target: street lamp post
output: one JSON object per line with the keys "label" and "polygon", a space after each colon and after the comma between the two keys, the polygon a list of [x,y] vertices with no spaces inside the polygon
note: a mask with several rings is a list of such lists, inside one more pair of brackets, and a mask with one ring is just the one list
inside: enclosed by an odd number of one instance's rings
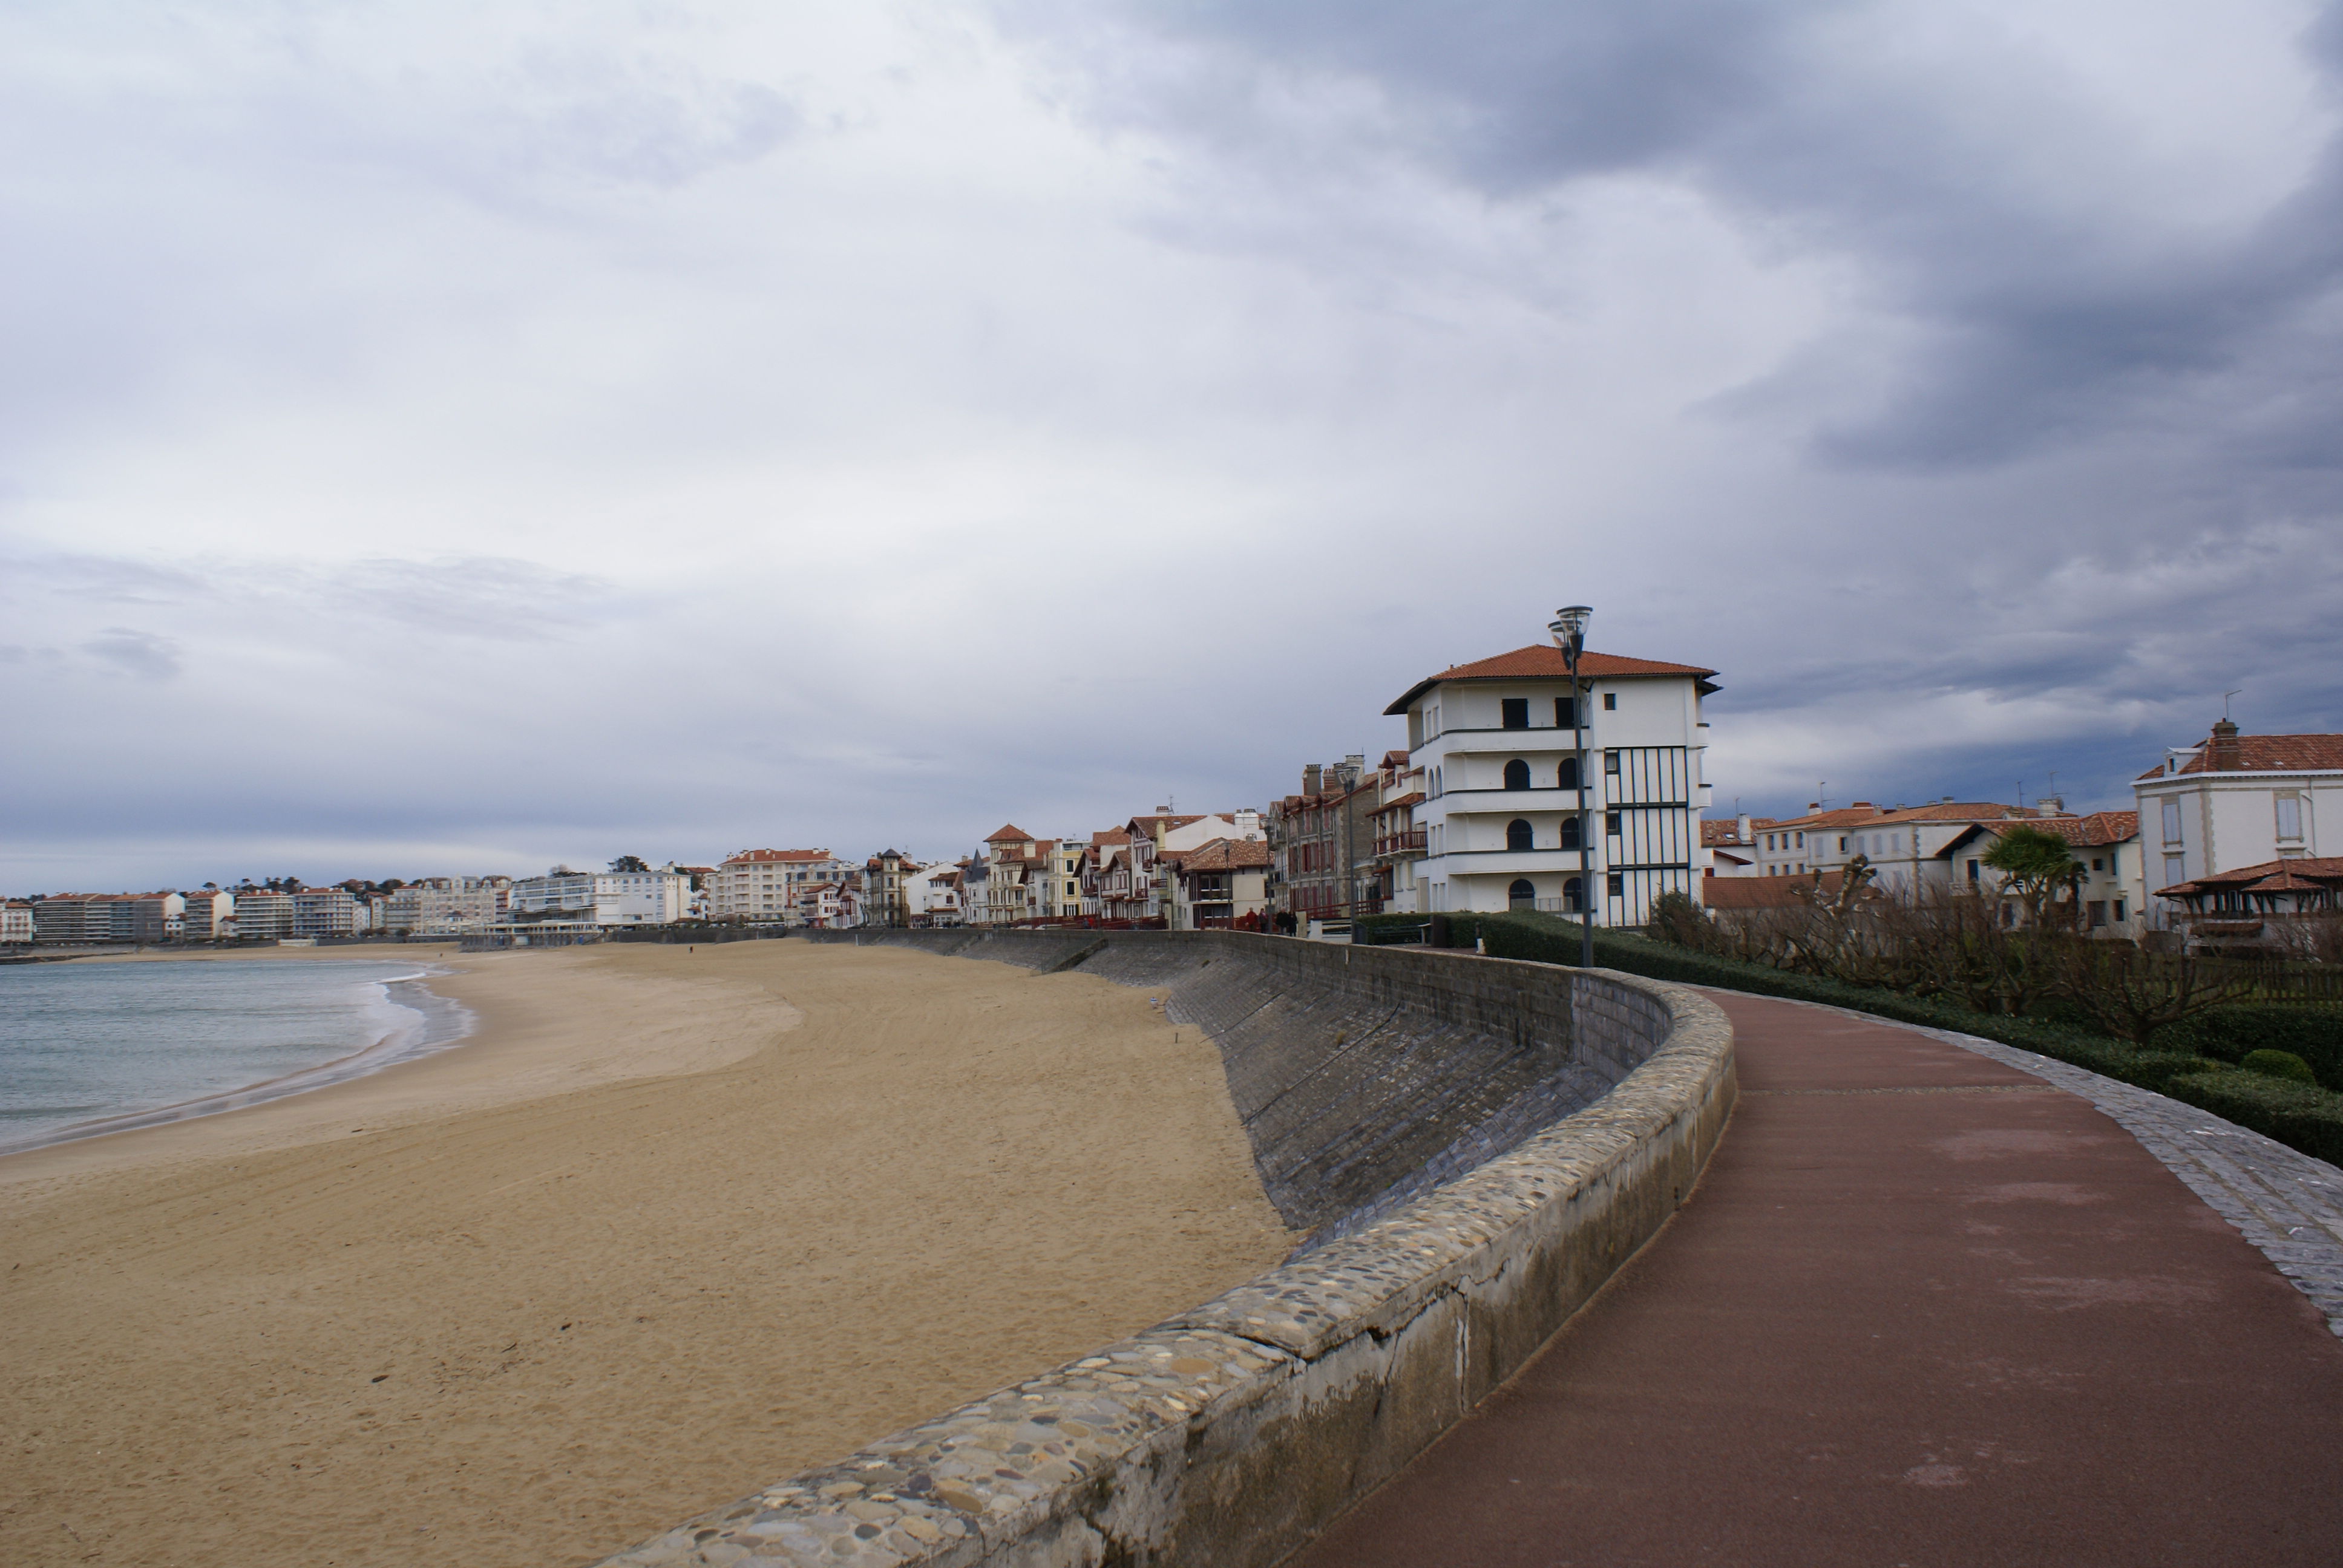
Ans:
{"label": "street lamp post", "polygon": [[1580,831],[1580,897],[1582,919],[1581,968],[1593,968],[1593,893],[1590,827],[1587,813],[1587,752],[1585,743],[1586,718],[1577,670],[1592,607],[1576,605],[1562,608],[1549,628],[1556,646],[1564,652],[1569,674],[1575,756],[1576,818]]}

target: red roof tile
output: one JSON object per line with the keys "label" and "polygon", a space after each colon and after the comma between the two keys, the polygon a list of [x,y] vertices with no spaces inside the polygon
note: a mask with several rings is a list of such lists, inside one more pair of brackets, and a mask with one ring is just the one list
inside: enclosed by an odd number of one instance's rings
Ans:
{"label": "red roof tile", "polygon": [[2220,892],[2268,892],[2325,888],[2343,891],[2343,858],[2288,858],[2219,872],[2157,890],[2157,896],[2169,898]]}
{"label": "red roof tile", "polygon": [[[1701,885],[1702,901],[1707,908],[1717,910],[1790,909],[1799,907],[1804,900],[1801,894],[1810,893],[1816,884],[1814,876],[1721,877],[1703,879]],[[1819,882],[1825,897],[1835,897],[1843,880],[1841,873],[1835,871],[1824,873]]]}
{"label": "red roof tile", "polygon": [[823,862],[833,858],[828,849],[795,850],[758,849],[744,851],[727,858],[724,864],[729,866],[739,863],[795,862]]}
{"label": "red roof tile", "polygon": [[[2317,770],[2343,770],[2343,734],[2239,735],[2235,739],[2236,757],[2234,765],[2223,771],[2255,772],[2304,772]],[[2207,754],[2213,742],[2210,736],[2177,771],[2180,776],[2211,771]],[[2137,776],[2140,783],[2169,776],[2159,767]]]}
{"label": "red roof tile", "polygon": [[1213,839],[1192,849],[1174,852],[1166,857],[1179,865],[1184,873],[1232,869],[1266,869],[1272,862],[1268,846],[1262,840]]}
{"label": "red roof tile", "polygon": [[[1419,681],[1384,710],[1387,715],[1403,715],[1420,694],[1443,682],[1568,679],[1569,668],[1562,650],[1549,644],[1533,644],[1518,649],[1450,668]],[[1586,651],[1580,658],[1577,672],[1582,678],[1689,676],[1703,681],[1704,689],[1717,671],[1705,668]]]}
{"label": "red roof tile", "polygon": [[1031,840],[1033,836],[1011,824],[1006,824],[983,841],[989,844],[998,842],[1016,841],[1021,842]]}

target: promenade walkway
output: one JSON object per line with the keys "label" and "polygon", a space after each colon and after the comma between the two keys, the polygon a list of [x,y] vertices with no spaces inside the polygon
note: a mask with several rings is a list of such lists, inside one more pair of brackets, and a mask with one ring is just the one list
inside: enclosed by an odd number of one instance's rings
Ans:
{"label": "promenade walkway", "polygon": [[2087,1101],[2003,1063],[1911,1030],[1789,1003],[1712,992],[1734,1019],[1743,1100],[1700,1187],[1667,1228],[1507,1386],[1296,1560],[1311,1568],[1745,1564],[1938,1568],[2040,1564],[2309,1565],[2343,1564],[2343,1347],[2310,1301],[2130,1135]]}

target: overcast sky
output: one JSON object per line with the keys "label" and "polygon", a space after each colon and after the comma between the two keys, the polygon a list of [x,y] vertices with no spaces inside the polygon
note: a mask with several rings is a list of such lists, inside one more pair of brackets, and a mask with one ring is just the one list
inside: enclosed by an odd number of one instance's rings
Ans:
{"label": "overcast sky", "polygon": [[1006,818],[1041,834],[1091,830],[1161,804],[1225,809],[1295,789],[1302,763],[1403,743],[1382,707],[1425,672],[1537,640],[1557,604],[1594,604],[1593,648],[1719,668],[1708,769],[1720,810],[1954,795],[2129,805],[2127,779],[2232,709],[2248,731],[2343,729],[2342,11],[2286,0],[1099,5],[22,3],[0,9],[0,885],[12,892],[533,869],[631,854],[701,862],[752,845],[959,854]]}

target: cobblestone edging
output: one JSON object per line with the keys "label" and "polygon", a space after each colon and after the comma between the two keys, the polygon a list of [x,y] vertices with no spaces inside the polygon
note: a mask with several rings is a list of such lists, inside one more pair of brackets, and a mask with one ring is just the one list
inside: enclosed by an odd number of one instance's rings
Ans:
{"label": "cobblestone edging", "polygon": [[1795,1003],[1918,1032],[1990,1058],[2085,1099],[2122,1127],[2261,1252],[2318,1307],[2333,1332],[2343,1338],[2343,1170],[2186,1103],[2026,1050],[1955,1031],[1903,1022],[1827,1004]]}
{"label": "cobblestone edging", "polygon": [[[1153,1329],[773,1486],[607,1560],[607,1568],[867,1568],[904,1563],[1088,1568],[1105,1563],[1268,1565],[1284,1558],[1358,1497],[1387,1478],[1515,1371],[1683,1202],[1721,1133],[1735,1097],[1731,1026],[1715,1004],[1684,988],[1599,970],[1572,973],[1574,1030],[1592,1055],[1632,1050],[1644,1060],[1600,1101],[1355,1234],[1339,1238]],[[1488,982],[1518,966],[1524,984],[1543,967],[1486,960]]]}

